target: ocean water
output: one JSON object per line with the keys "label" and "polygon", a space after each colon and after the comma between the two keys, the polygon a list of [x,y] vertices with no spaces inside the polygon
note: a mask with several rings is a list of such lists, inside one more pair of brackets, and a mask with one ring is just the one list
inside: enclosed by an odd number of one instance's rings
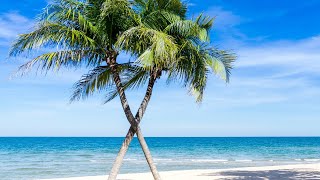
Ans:
{"label": "ocean water", "polygon": [[[202,169],[212,169],[242,167],[274,165],[306,163],[313,163],[320,162],[320,137],[314,137],[302,138],[297,138],[146,138],[148,144],[158,168],[160,171],[175,170]],[[123,138],[0,138],[0,180],[23,179],[34,179],[85,176],[100,175],[104,175],[110,170]],[[149,171],[138,141],[134,139],[125,158],[121,173],[145,172]]]}

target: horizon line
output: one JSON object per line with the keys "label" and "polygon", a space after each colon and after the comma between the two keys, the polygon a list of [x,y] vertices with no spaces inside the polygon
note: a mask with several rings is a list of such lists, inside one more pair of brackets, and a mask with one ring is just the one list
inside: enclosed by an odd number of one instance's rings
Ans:
{"label": "horizon line", "polygon": [[[320,136],[148,136],[144,138],[320,138]],[[120,136],[0,136],[0,138],[126,138],[123,136],[124,137]],[[133,137],[136,138],[138,137]]]}

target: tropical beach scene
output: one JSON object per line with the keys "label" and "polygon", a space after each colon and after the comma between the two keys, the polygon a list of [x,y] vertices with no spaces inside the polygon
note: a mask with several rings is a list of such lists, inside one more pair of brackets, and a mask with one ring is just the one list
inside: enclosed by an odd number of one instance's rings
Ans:
{"label": "tropical beach scene", "polygon": [[320,47],[319,0],[300,1],[296,0],[267,1],[245,0],[94,0],[21,0],[17,1],[1,0],[0,12],[0,180],[218,180],[320,180],[320,60]]}

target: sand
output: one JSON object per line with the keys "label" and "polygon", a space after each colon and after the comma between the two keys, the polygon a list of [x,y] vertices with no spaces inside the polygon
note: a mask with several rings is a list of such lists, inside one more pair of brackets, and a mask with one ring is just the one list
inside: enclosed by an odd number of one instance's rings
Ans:
{"label": "sand", "polygon": [[[218,180],[216,179],[233,180],[240,179],[263,180],[267,179],[274,180],[288,180],[299,179],[320,180],[320,163],[315,164],[309,164],[287,165],[276,166],[254,167],[227,169],[200,170],[171,171],[159,172],[163,180]],[[117,179],[126,180],[153,180],[151,173],[137,173],[135,174],[120,174]],[[87,177],[64,178],[56,179],[50,179],[53,180],[106,180],[108,176],[89,176]]]}

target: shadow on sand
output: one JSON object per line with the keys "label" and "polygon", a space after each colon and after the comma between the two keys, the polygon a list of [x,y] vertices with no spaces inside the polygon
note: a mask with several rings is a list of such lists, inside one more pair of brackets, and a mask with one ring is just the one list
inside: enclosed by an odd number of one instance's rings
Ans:
{"label": "shadow on sand", "polygon": [[226,176],[225,178],[221,178],[221,179],[226,180],[320,180],[320,172],[304,171],[284,170],[272,170],[268,171],[229,171],[210,174],[205,174],[203,175],[210,176],[218,176],[216,177],[222,176]]}

